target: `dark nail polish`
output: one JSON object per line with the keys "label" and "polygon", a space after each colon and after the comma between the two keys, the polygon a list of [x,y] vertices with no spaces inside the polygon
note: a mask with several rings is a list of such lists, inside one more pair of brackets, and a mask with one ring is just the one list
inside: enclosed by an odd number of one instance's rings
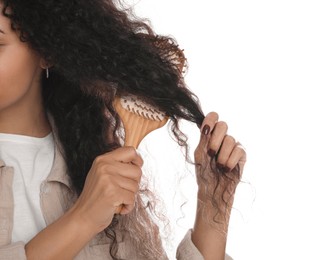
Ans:
{"label": "dark nail polish", "polygon": [[223,170],[224,170],[225,166],[222,164],[218,162],[217,161],[216,165],[218,169]]}
{"label": "dark nail polish", "polygon": [[211,149],[208,150],[208,154],[210,157],[214,157],[216,155],[216,151],[215,151]]}
{"label": "dark nail polish", "polygon": [[205,125],[203,128],[202,132],[204,135],[208,135],[210,132],[210,126],[209,125]]}
{"label": "dark nail polish", "polygon": [[224,173],[228,173],[232,170],[230,168],[220,163],[217,163],[216,165],[219,170]]}

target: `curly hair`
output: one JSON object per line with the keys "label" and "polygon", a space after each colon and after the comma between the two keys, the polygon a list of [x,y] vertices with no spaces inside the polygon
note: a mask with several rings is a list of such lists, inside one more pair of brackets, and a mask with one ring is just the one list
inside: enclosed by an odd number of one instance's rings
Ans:
{"label": "curly hair", "polygon": [[[44,105],[53,118],[55,123],[70,177],[77,194],[81,193],[88,172],[94,159],[99,155],[120,147],[121,122],[113,106],[114,98],[126,93],[136,95],[165,112],[172,122],[170,126],[177,142],[186,149],[187,160],[187,137],[179,128],[179,119],[185,119],[200,126],[204,118],[198,99],[186,86],[182,74],[182,68],[187,63],[174,38],[156,35],[144,20],[135,19],[130,10],[123,8],[121,3],[110,0],[23,0],[1,0],[4,5],[3,14],[11,20],[12,29],[19,31],[21,41],[25,42],[50,64],[50,78],[46,79],[44,74],[42,81]],[[116,217],[112,223],[106,230],[107,235],[114,241],[116,224],[118,222],[131,226],[127,219],[136,216],[140,225],[152,226],[152,234],[145,234],[139,238],[133,237],[136,244],[142,247],[141,241],[153,241],[156,245],[143,250],[143,254],[150,260],[153,255],[152,249],[158,248],[155,254],[161,254],[161,246],[157,229],[144,209],[146,208],[139,195],[135,209],[130,216]],[[116,243],[112,242],[111,255],[115,260]],[[133,230],[141,230],[141,226],[136,226]],[[138,225],[133,220],[132,225]],[[219,170],[214,168],[214,173]],[[147,227],[141,231],[150,229]]]}

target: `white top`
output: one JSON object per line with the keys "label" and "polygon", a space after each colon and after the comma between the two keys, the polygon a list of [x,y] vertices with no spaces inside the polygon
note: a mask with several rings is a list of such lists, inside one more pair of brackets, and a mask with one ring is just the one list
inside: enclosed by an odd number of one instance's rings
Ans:
{"label": "white top", "polygon": [[13,188],[14,206],[14,216],[12,238],[12,243],[22,241],[26,243],[36,234],[46,227],[45,221],[41,211],[40,200],[40,190],[41,184],[47,177],[51,170],[54,159],[54,142],[52,133],[43,138],[38,138],[20,135],[6,134],[0,133],[0,158],[5,162],[6,166],[10,166],[14,168]]}

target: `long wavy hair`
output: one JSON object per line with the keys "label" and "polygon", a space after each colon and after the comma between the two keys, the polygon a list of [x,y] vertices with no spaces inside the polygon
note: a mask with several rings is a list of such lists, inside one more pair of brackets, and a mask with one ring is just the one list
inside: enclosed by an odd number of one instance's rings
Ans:
{"label": "long wavy hair", "polygon": [[[3,14],[11,20],[12,29],[19,32],[21,41],[25,42],[51,65],[49,80],[44,75],[42,80],[44,105],[54,120],[71,180],[78,196],[82,191],[86,177],[94,159],[99,155],[120,147],[121,122],[112,104],[115,97],[126,93],[135,95],[166,112],[171,121],[170,128],[179,145],[185,147],[187,159],[187,136],[179,129],[179,119],[185,119],[200,126],[204,118],[198,99],[186,86],[182,74],[182,69],[187,62],[175,40],[170,37],[156,35],[146,22],[137,18],[119,2],[108,0],[1,0],[4,5]],[[116,228],[124,229],[129,233],[134,244],[147,259],[156,259],[164,253],[160,241],[158,229],[147,210],[151,205],[144,203],[142,197],[138,196],[135,210],[127,216],[116,216],[111,225],[105,230],[108,237],[112,239],[110,253],[113,258],[117,258]],[[217,178],[224,176],[217,167],[211,166]],[[151,193],[144,189],[142,195]],[[218,207],[218,200],[212,202]]]}

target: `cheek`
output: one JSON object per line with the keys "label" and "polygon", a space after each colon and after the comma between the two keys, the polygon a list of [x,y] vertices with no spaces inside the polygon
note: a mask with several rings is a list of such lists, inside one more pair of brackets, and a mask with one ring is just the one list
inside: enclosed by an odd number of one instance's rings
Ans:
{"label": "cheek", "polygon": [[0,52],[0,110],[16,102],[20,99],[25,96],[28,91],[35,85],[37,75],[40,74],[39,61],[25,46],[18,48],[15,46],[7,46],[7,50]]}

